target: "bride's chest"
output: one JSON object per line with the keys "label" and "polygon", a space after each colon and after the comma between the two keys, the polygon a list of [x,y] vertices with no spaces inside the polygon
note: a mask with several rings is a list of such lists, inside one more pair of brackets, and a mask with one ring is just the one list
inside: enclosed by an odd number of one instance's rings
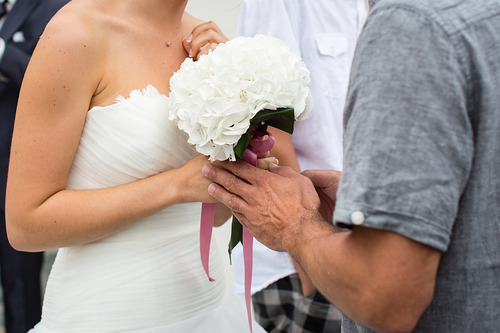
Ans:
{"label": "bride's chest", "polygon": [[196,154],[194,149],[187,141],[186,135],[178,129],[175,123],[169,119],[168,98],[150,86],[142,91],[133,91],[128,98],[119,97],[116,103],[103,107],[96,107],[89,111],[75,161],[84,165],[90,161],[94,164],[93,168],[105,169],[106,173],[126,171],[133,178],[143,178],[165,170],[180,166]]}

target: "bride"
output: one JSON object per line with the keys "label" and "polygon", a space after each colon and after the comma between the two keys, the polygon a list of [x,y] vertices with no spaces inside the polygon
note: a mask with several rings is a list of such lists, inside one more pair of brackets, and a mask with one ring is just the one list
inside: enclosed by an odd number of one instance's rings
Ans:
{"label": "bride", "polygon": [[[204,156],[197,155],[184,136],[168,119],[169,78],[187,56],[197,57],[227,39],[213,22],[204,23],[184,12],[187,0],[73,0],[55,15],[43,34],[26,73],[22,88],[13,137],[6,204],[9,241],[17,250],[38,251],[60,248],[47,285],[41,321],[31,332],[199,332],[236,333],[249,331],[245,308],[225,286],[223,267],[216,250],[212,251],[210,273],[216,282],[209,282],[201,264],[199,250],[199,227],[201,202],[214,202],[207,190],[209,181],[202,176],[201,169],[208,161]],[[221,223],[229,218],[230,212],[222,206],[217,209],[216,220]],[[271,160],[260,159],[260,167],[266,167]],[[264,331],[254,323],[254,333]]]}

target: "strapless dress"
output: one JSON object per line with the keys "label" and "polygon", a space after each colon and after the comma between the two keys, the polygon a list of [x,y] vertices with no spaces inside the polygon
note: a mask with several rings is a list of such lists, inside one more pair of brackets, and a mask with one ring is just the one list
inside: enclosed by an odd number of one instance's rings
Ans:
{"label": "strapless dress", "polygon": [[[213,238],[210,256],[210,274],[216,281],[209,281],[202,267],[199,246],[200,203],[188,203],[171,206],[110,237],[88,244],[59,249],[47,283],[41,320],[30,333],[108,332],[181,333],[231,333],[250,332],[245,307],[224,280],[224,267]],[[113,105],[89,109],[77,152],[71,168],[67,185],[67,189],[93,189],[110,187],[135,181],[180,166],[198,153],[187,142],[187,138],[168,117],[168,97],[159,93],[152,85],[145,89],[133,91],[128,98],[119,97]],[[253,333],[265,332],[261,327],[253,323]]]}

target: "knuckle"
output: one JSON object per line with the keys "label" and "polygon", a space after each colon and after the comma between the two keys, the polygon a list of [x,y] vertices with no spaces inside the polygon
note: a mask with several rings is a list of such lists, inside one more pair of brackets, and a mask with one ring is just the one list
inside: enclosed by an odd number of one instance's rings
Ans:
{"label": "knuckle", "polygon": [[228,202],[229,206],[233,207],[231,208],[236,208],[238,206],[238,202],[236,201],[236,197],[235,195],[231,195],[229,198]]}
{"label": "knuckle", "polygon": [[228,180],[227,185],[228,189],[233,189],[237,187],[239,181],[236,176],[232,175],[228,178]]}
{"label": "knuckle", "polygon": [[247,165],[243,164],[247,162],[238,161],[236,162],[232,162],[234,163],[229,164],[230,169],[234,174],[238,174],[243,172],[243,171],[246,166]]}
{"label": "knuckle", "polygon": [[240,206],[235,195],[231,195],[228,200],[228,205],[234,210],[239,212],[240,210]]}

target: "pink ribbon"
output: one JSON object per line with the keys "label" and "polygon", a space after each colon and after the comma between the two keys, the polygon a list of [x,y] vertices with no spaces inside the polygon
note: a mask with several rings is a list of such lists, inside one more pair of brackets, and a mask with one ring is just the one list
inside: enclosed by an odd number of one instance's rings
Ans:
{"label": "pink ribbon", "polygon": [[202,203],[201,217],[200,230],[200,250],[202,265],[210,282],[215,281],[209,274],[209,259],[210,245],[213,227],[216,204],[214,203]]}
{"label": "pink ribbon", "polygon": [[[200,250],[202,265],[210,282],[215,280],[209,276],[209,260],[210,244],[214,220],[215,208],[216,204],[212,203],[202,203],[200,230]],[[245,297],[249,326],[252,333],[251,302],[251,286],[253,262],[253,237],[246,227],[243,226],[242,242],[243,250],[245,274]],[[253,166],[257,166],[257,155],[270,151],[274,144],[275,140],[271,133],[264,131],[257,131],[252,137],[247,148],[243,154],[242,159]]]}

